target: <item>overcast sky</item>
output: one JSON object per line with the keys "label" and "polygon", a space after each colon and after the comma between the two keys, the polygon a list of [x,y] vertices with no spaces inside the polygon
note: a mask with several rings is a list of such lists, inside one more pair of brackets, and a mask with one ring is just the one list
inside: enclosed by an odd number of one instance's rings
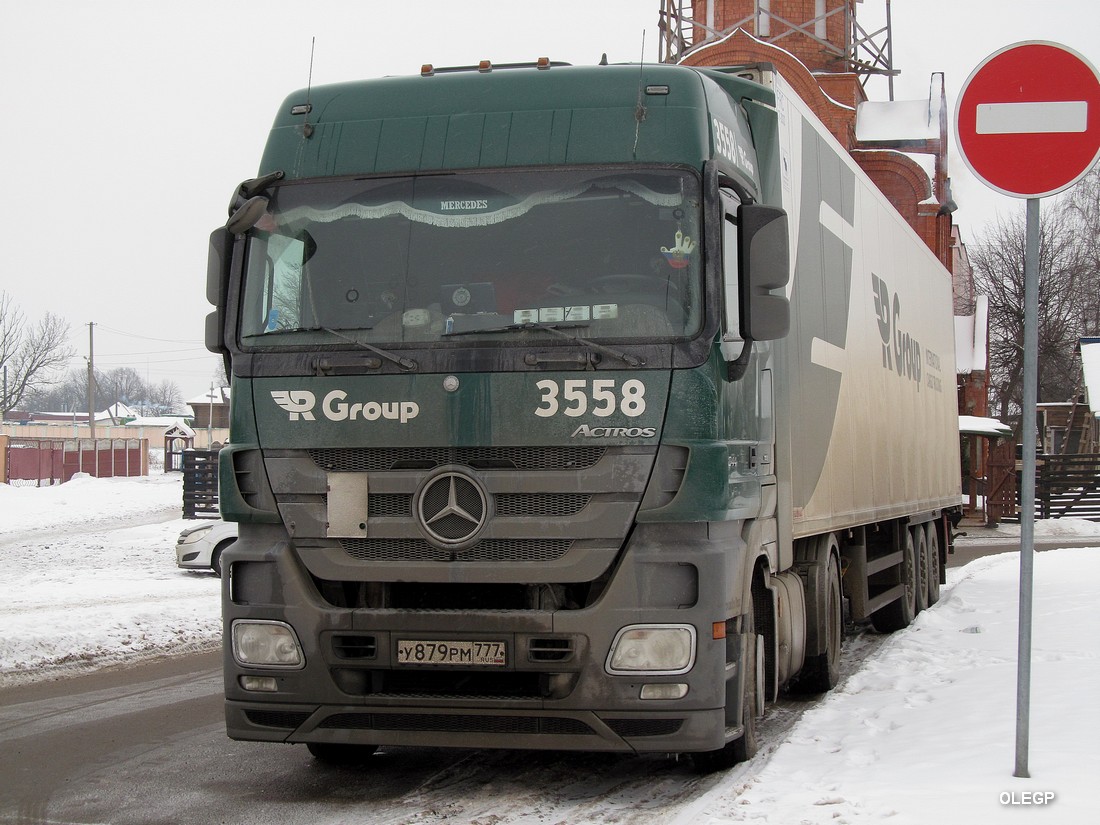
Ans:
{"label": "overcast sky", "polygon": [[[324,0],[195,0],[172,4],[149,0],[3,0],[0,5],[0,101],[6,109],[0,128],[0,224],[9,240],[0,285],[33,322],[49,311],[69,321],[80,367],[88,351],[88,322],[94,322],[96,368],[132,367],[152,382],[173,379],[188,400],[207,391],[217,362],[203,347],[207,237],[223,220],[235,184],[255,174],[268,128],[282,99],[309,80],[311,39],[317,39],[311,79],[316,84],[417,72],[422,64],[468,65],[486,57],[498,63],[528,61],[543,56],[576,64],[594,64],[605,51],[612,62],[637,62],[657,59],[659,0],[600,0],[584,3],[537,0],[406,0],[399,2]],[[1039,39],[1065,44],[1100,65],[1100,11],[1092,0],[894,0],[892,7],[896,100],[926,98],[932,72],[945,71],[950,107],[972,69],[991,52],[1017,41]],[[1024,210],[1023,202],[994,194],[972,179],[955,152],[949,162],[964,240],[973,240],[997,214]],[[862,24],[873,30],[883,18],[884,0],[866,0],[857,7]],[[885,82],[870,86],[872,99],[887,99]]]}

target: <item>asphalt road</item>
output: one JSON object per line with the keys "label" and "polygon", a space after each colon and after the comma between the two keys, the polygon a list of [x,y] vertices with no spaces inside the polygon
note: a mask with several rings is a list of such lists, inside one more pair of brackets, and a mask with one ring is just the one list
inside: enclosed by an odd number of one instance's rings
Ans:
{"label": "asphalt road", "polygon": [[[304,746],[232,742],[223,731],[220,653],[185,656],[0,691],[0,823],[7,825],[200,825],[211,823],[301,825],[336,823],[411,825],[442,821],[470,823],[564,822],[689,825],[711,797],[749,782],[792,726],[820,699],[785,699],[771,707],[759,730],[762,746],[756,758],[727,772],[699,777],[688,760],[662,755],[629,756],[605,754],[405,748],[384,748],[359,767],[335,768],[314,761]],[[845,643],[841,665],[842,681],[856,671],[887,637],[858,629]]]}
{"label": "asphalt road", "polygon": [[[999,536],[996,532],[980,528],[962,528],[968,533],[967,537],[956,540],[954,552],[947,557],[947,568],[960,567],[978,558],[999,553],[1019,551],[1020,547],[1019,538]],[[1100,538],[1094,537],[1079,538],[1056,537],[1035,539],[1034,546],[1036,552],[1068,547],[1083,547],[1100,546]]]}
{"label": "asphalt road", "polygon": [[[380,823],[469,822],[510,822],[540,810],[554,821],[574,821],[566,811],[575,811],[582,821],[646,822],[653,812],[635,814],[632,794],[646,796],[673,821],[678,808],[718,780],[695,775],[687,761],[663,757],[407,748],[388,748],[370,758],[368,767],[334,768],[313,761],[304,746],[234,742],[225,737],[219,652],[175,658],[0,691],[0,823],[24,825],[69,824],[156,825],[275,823],[286,825],[346,822]],[[625,796],[625,801],[605,798],[610,789]]]}

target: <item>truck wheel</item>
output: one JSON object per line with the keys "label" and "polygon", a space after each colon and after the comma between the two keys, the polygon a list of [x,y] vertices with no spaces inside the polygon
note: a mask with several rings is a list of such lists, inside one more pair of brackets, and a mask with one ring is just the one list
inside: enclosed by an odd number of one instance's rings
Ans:
{"label": "truck wheel", "polygon": [[236,540],[230,540],[220,543],[215,549],[212,554],[211,561],[211,568],[217,577],[222,577],[222,571],[221,559],[223,552]]}
{"label": "truck wheel", "polygon": [[756,733],[757,708],[758,704],[758,680],[761,670],[758,658],[762,651],[761,637],[756,635],[752,612],[745,615],[744,633],[749,634],[743,663],[746,667],[745,684],[742,700],[742,716],[743,732],[741,737],[728,743],[720,750],[692,753],[692,760],[696,771],[704,774],[728,769],[736,764],[749,760],[756,754],[758,745]]}
{"label": "truck wheel", "polygon": [[900,598],[874,612],[871,616],[872,625],[877,631],[885,633],[893,632],[904,628],[911,624],[915,615],[916,605],[916,590],[917,584],[915,550],[913,536],[909,529],[905,529],[905,541],[903,547],[903,558],[901,564],[901,582],[904,591]]}
{"label": "truck wheel", "polygon": [[[808,600],[807,622],[813,620],[819,623],[818,633],[824,635],[822,653],[807,657],[802,668],[790,686],[791,691],[798,693],[821,693],[832,689],[839,682],[841,649],[844,626],[841,581],[837,556],[830,552],[825,567],[824,574],[810,575],[807,581],[807,589],[813,588],[813,593],[807,593]],[[828,545],[830,550],[836,545],[834,540]]]}
{"label": "truck wheel", "polygon": [[345,766],[361,764],[377,751],[378,745],[360,745],[336,743],[319,743],[309,742],[307,747],[311,755],[319,761],[327,764]]}
{"label": "truck wheel", "polygon": [[926,605],[931,606],[938,602],[940,595],[941,560],[938,533],[935,522],[929,522],[926,526],[928,554],[928,562],[926,578]]}
{"label": "truck wheel", "polygon": [[919,613],[928,606],[928,591],[929,553],[925,527],[921,525],[911,529],[915,548],[915,562],[914,569],[916,580],[915,593],[916,599],[915,614]]}

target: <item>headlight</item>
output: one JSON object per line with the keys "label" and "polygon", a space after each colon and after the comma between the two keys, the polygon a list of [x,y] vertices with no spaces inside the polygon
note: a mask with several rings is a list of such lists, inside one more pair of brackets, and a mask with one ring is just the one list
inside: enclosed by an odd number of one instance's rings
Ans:
{"label": "headlight", "polygon": [[193,544],[207,537],[208,533],[212,530],[214,525],[206,525],[198,527],[191,528],[181,533],[176,544],[180,545]]}
{"label": "headlight", "polygon": [[692,625],[635,625],[621,629],[613,642],[605,667],[609,673],[634,675],[657,674],[675,674],[686,673],[694,665],[696,642],[696,631]]}
{"label": "headlight", "polygon": [[304,657],[298,640],[292,628],[284,622],[239,620],[232,624],[232,641],[234,657],[238,664],[245,666],[291,668],[300,668],[304,666]]}

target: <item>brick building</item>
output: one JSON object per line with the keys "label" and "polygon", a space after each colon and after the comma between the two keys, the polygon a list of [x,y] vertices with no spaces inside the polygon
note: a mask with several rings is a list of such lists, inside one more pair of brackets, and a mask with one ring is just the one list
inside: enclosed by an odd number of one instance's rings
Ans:
{"label": "brick building", "polygon": [[869,102],[863,84],[870,74],[895,75],[884,47],[874,45],[856,21],[856,0],[696,0],[690,3],[665,0],[662,16],[666,60],[696,66],[726,66],[764,62],[773,64],[948,269],[952,269],[951,213],[956,207],[951,199],[947,169],[947,110],[942,75],[933,75],[927,100]]}

